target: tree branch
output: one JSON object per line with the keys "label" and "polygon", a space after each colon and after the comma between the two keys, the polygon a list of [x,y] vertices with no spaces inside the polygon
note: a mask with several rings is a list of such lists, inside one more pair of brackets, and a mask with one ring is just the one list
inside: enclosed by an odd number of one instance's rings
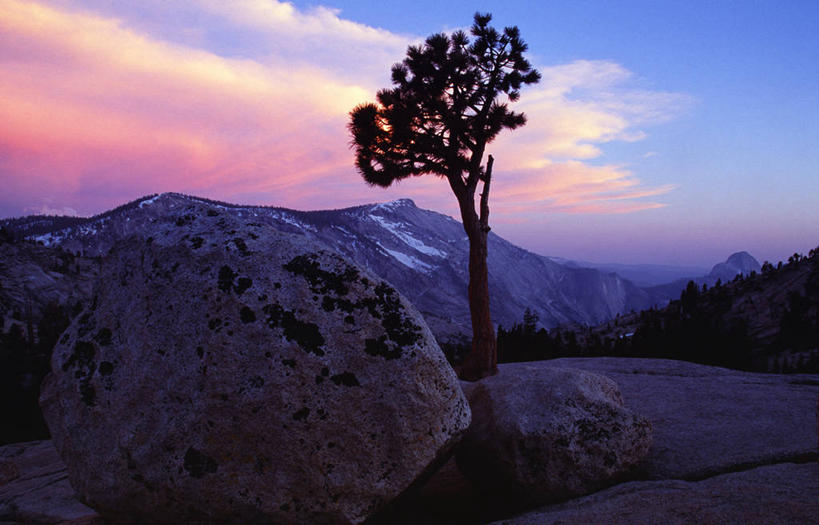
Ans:
{"label": "tree branch", "polygon": [[483,180],[483,192],[481,193],[480,206],[480,223],[482,231],[489,233],[490,229],[491,229],[488,224],[489,216],[489,207],[488,203],[492,170],[494,159],[491,153],[488,157],[486,171]]}

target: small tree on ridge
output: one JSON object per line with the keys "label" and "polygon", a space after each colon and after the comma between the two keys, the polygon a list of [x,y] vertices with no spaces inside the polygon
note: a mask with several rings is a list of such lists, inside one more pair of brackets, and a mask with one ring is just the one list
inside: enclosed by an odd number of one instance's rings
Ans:
{"label": "small tree on ridge", "polygon": [[[487,237],[490,230],[488,200],[494,158],[490,154],[484,166],[483,161],[486,146],[504,129],[514,129],[525,124],[525,115],[511,111],[502,96],[513,102],[518,100],[521,86],[538,82],[540,76],[523,56],[528,46],[520,39],[518,27],[506,27],[501,34],[489,25],[492,15],[476,13],[471,31],[472,40],[461,30],[449,36],[443,33],[429,36],[423,45],[408,47],[406,59],[392,67],[392,88],[378,91],[377,102],[359,105],[351,113],[350,130],[356,155],[356,166],[368,184],[386,187],[407,177],[431,174],[446,178],[458,202],[463,225],[470,244],[468,293],[473,333],[472,350],[459,372],[462,378],[472,380],[497,373],[496,341],[490,315],[487,258]],[[476,210],[475,194],[479,183],[482,187],[479,206]]]}

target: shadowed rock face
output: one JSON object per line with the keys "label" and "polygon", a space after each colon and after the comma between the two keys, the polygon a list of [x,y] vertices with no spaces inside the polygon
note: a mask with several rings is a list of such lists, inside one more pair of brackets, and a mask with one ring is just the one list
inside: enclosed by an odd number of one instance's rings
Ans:
{"label": "shadowed rock face", "polygon": [[460,470],[489,496],[503,500],[518,500],[524,505],[557,501],[591,492],[609,484],[633,467],[648,453],[651,442],[651,424],[644,418],[624,408],[617,385],[606,377],[578,370],[549,367],[539,363],[515,363],[502,366],[498,374],[465,387],[473,414],[473,422],[455,454]]}
{"label": "shadowed rock face", "polygon": [[819,465],[813,464],[781,464],[760,467],[743,472],[727,474],[696,482],[677,480],[626,483],[596,494],[499,522],[508,525],[584,525],[592,523],[632,524],[657,523],[672,525],[687,525],[693,523],[704,525],[743,524],[758,524],[781,525],[819,523]]}
{"label": "shadowed rock face", "polygon": [[79,498],[106,516],[122,522],[179,523],[360,523],[402,492],[451,446],[469,422],[470,412],[454,374],[419,314],[390,286],[347,261],[302,238],[271,232],[260,235],[261,226],[213,213],[155,230],[149,239],[134,237],[114,248],[105,263],[90,307],[73,322],[55,349],[41,399],[44,414]]}
{"label": "shadowed rock face", "polygon": [[28,523],[47,524],[88,522],[93,523],[92,519],[99,517],[93,510],[77,501],[74,491],[66,479],[65,468],[51,441],[36,441],[9,445],[0,448],[0,523]]}

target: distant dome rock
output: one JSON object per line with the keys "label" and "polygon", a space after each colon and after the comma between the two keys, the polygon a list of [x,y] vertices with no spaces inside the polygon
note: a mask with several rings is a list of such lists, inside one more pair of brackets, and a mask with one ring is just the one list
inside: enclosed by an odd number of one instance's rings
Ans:
{"label": "distant dome rock", "polygon": [[725,262],[716,264],[712,269],[709,275],[711,277],[721,279],[725,281],[731,280],[739,274],[748,275],[753,272],[759,272],[761,269],[759,262],[747,252],[743,251],[732,254]]}
{"label": "distant dome rock", "polygon": [[737,252],[733,254],[727,259],[726,263],[741,269],[749,271],[760,270],[760,263],[752,256],[747,252],[743,251],[741,252]]}

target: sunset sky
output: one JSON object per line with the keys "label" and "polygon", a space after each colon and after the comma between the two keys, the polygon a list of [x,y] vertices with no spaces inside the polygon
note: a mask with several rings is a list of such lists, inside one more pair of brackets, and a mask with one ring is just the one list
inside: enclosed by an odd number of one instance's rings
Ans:
{"label": "sunset sky", "polygon": [[742,249],[761,260],[776,261],[819,245],[819,1],[567,1],[557,2],[370,1],[180,0],[0,0],[0,218],[39,213],[90,216],[147,194],[174,191],[238,203],[309,209],[337,208],[409,196],[421,207],[456,215],[455,201],[445,181],[429,176],[408,180],[388,190],[368,187],[355,171],[346,127],[348,111],[389,85],[389,66],[403,58],[407,47],[433,33],[469,27],[475,11],[492,12],[495,26],[517,25],[530,48],[528,56],[543,77],[539,84],[525,88],[515,108],[528,114],[526,127],[502,134],[488,149],[496,158],[490,203],[493,232],[537,253],[599,262],[658,263],[709,266]]}

